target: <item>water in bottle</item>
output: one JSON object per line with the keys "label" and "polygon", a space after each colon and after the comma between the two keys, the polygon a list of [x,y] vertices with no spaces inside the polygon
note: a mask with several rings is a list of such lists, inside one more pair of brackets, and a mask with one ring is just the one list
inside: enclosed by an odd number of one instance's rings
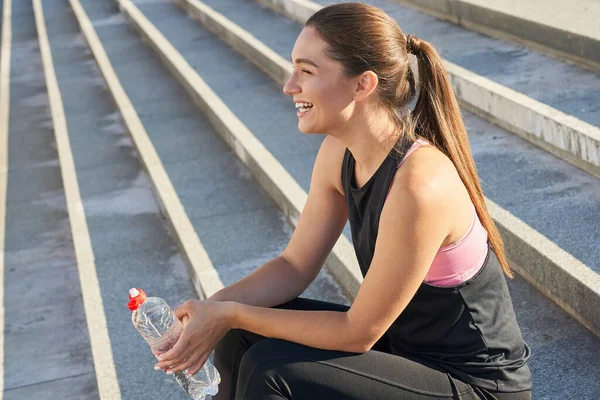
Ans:
{"label": "water in bottle", "polygon": [[[133,324],[155,353],[162,354],[172,348],[177,342],[183,330],[183,325],[175,315],[170,307],[163,299],[156,297],[149,297],[140,289],[132,288],[129,292],[129,301],[128,306],[132,312],[132,320]],[[187,370],[173,374],[175,379],[181,387],[193,400],[204,400],[206,395],[215,396],[218,391],[218,385],[221,379],[219,373],[208,359],[198,373],[190,377],[186,377]]]}

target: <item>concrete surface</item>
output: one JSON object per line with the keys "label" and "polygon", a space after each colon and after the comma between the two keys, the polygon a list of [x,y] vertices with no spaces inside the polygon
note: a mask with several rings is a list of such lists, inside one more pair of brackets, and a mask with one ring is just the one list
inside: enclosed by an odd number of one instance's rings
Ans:
{"label": "concrete surface", "polygon": [[21,24],[16,30],[18,34],[13,36],[11,66],[11,107],[8,148],[9,155],[6,230],[4,261],[4,286],[1,291],[4,298],[4,399],[34,398],[52,390],[59,392],[68,389],[73,397],[96,396],[96,379],[92,361],[76,262],[49,110],[45,84],[31,4],[14,4],[13,24],[18,20]]}
{"label": "concrete surface", "polygon": [[[5,281],[5,398],[98,398],[76,268],[53,137],[31,10],[21,1],[12,22],[19,22],[13,55],[11,128]],[[98,275],[121,392],[123,399],[184,398],[172,378],[151,369],[155,361],[143,340],[131,326],[129,310],[125,307],[127,289],[138,286],[176,305],[196,295],[184,262],[168,230],[139,159],[71,13],[61,12],[69,8],[67,0],[44,1],[48,13],[46,21],[59,85],[62,93],[80,187],[95,253]],[[213,130],[180,87],[109,1],[87,0],[82,3],[92,19],[112,63],[147,130],[200,239],[225,284],[231,284],[279,253],[293,232],[289,224]],[[484,176],[486,194],[544,233],[581,258],[596,256],[588,226],[594,226],[598,203],[597,183],[587,175],[467,113],[476,158]],[[172,5],[153,1],[139,6],[177,47],[189,49],[184,55],[228,105],[286,167],[304,189],[308,187],[311,168],[321,137],[303,136],[296,131],[293,105],[268,78],[192,21],[185,19]],[[527,284],[516,278],[509,284],[524,336],[535,352],[531,361],[536,399],[595,398],[600,395],[597,379],[599,340]],[[322,273],[303,295],[308,297],[350,304],[328,274]],[[31,296],[25,303],[14,300],[25,285],[40,296]],[[540,221],[542,215],[562,215],[562,228],[551,218]],[[566,209],[575,200],[580,210]],[[66,337],[74,341],[59,345]],[[572,238],[561,230],[571,230]]]}
{"label": "concrete surface", "polygon": [[[190,279],[173,279],[177,274],[177,249],[162,218],[146,175],[142,172],[140,162],[120,121],[114,105],[102,82],[102,77],[98,75],[86,44],[79,39],[79,29],[73,15],[69,13],[62,13],[48,20],[50,46],[62,55],[54,61],[57,77],[62,94],[82,199],[95,257],[96,268],[120,392],[123,399],[154,395],[167,399],[175,393],[184,398],[173,379],[156,379],[156,372],[152,368],[155,361],[146,344],[132,326],[130,312],[126,307],[127,293],[130,287],[142,287],[148,294],[163,297],[172,305],[177,305],[188,299],[197,297]],[[51,6],[68,9],[68,1],[55,1]],[[131,368],[132,353],[137,357],[135,363],[148,368]],[[99,159],[96,149],[100,149],[104,159]]]}

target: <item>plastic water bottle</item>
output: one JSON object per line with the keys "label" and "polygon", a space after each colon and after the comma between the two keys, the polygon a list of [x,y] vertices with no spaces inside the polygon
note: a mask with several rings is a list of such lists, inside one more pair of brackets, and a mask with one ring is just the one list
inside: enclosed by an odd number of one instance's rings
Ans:
{"label": "plastic water bottle", "polygon": [[[175,315],[170,307],[163,299],[156,297],[149,297],[140,289],[132,288],[129,292],[129,299],[128,306],[132,312],[132,321],[134,326],[150,346],[154,352],[161,354],[172,348],[177,342],[183,330],[183,325]],[[221,380],[219,373],[208,359],[203,367],[194,375],[188,378],[186,376],[187,370],[173,374],[180,387],[193,399],[198,400],[204,400],[206,395],[215,396],[218,391],[218,385]]]}

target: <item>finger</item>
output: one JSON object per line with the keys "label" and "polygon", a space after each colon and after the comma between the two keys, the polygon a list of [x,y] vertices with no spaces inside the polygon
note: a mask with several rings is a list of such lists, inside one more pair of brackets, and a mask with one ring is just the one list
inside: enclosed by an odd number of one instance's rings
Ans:
{"label": "finger", "polygon": [[186,360],[190,354],[190,353],[186,351],[186,352],[179,357],[166,361],[160,361],[155,364],[155,369],[159,368],[166,372],[167,370],[172,368],[178,365]]}
{"label": "finger", "polygon": [[174,308],[173,311],[176,317],[181,320],[185,315],[186,317],[188,313],[187,310],[184,305],[181,305],[181,306]]}
{"label": "finger", "polygon": [[183,325],[185,327],[190,319],[189,313],[182,316],[184,317],[178,317]]}
{"label": "finger", "polygon": [[165,372],[168,372],[182,363],[186,361],[186,357],[182,356],[181,358],[166,362],[162,361],[156,364],[155,364],[154,368],[155,370],[162,369],[164,373]]}
{"label": "finger", "polygon": [[190,375],[194,375],[200,371],[200,370],[204,365],[208,359],[208,355],[203,354],[192,366],[188,368],[188,374]]}
{"label": "finger", "polygon": [[162,369],[166,372],[170,371],[177,372],[181,371],[185,369],[190,365],[192,365],[197,356],[195,355],[203,352],[202,348],[202,344],[197,344],[199,345],[193,347],[189,347],[178,357],[172,360],[167,360],[159,362],[155,366]]}
{"label": "finger", "polygon": [[191,308],[190,306],[192,301],[193,300],[189,300],[184,303],[178,306],[174,309],[173,310],[174,313],[177,317],[179,319],[183,318],[186,314],[187,316]]}
{"label": "finger", "polygon": [[171,367],[171,368],[168,369],[174,373],[175,373],[187,370],[198,362],[198,360],[202,358],[204,352],[196,350],[192,355],[191,353],[190,357],[186,360],[185,360],[177,365]]}
{"label": "finger", "polygon": [[179,359],[183,359],[182,355],[185,355],[187,347],[189,346],[189,337],[185,330],[184,330],[175,345],[168,351],[164,353],[159,355],[161,361],[159,365],[163,365],[168,366],[172,365],[172,362]]}
{"label": "finger", "polygon": [[187,349],[185,354],[180,357],[179,358],[168,363],[169,364],[165,371],[166,372],[170,371],[175,372],[179,372],[185,369],[194,363],[198,356],[198,354],[202,354],[202,345],[195,346],[197,347]]}

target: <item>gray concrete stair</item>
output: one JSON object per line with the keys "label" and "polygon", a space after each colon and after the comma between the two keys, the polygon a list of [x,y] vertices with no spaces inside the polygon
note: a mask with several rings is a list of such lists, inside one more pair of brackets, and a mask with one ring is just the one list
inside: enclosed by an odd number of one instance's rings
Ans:
{"label": "gray concrete stair", "polygon": [[[7,148],[8,152],[6,210],[5,233],[3,246],[3,288],[3,387],[5,399],[30,398],[30,394],[41,394],[49,387],[70,387],[72,396],[93,396],[95,389],[95,376],[92,362],[73,245],[67,213],[59,163],[52,127],[44,78],[31,3],[20,4],[12,8],[12,53],[10,57],[10,108]],[[8,56],[3,47],[3,58]]]}
{"label": "gray concrete stair", "polygon": [[[80,15],[73,12],[74,0],[43,0],[43,15],[70,142],[81,199],[86,218],[114,365],[120,395],[102,396],[98,386],[106,372],[95,367],[78,266],[63,185],[65,164],[58,158],[51,108],[42,66],[32,4],[13,1],[13,29],[6,236],[4,259],[4,363],[3,398],[120,399],[185,399],[172,378],[152,369],[155,360],[131,324],[129,310],[125,307],[128,288],[135,286],[166,299],[173,306],[191,298],[202,298],[205,287],[197,284],[197,267],[190,264],[189,240],[197,240],[223,285],[232,284],[280,253],[293,233],[294,219],[255,173],[260,166],[240,157],[216,126],[214,116],[199,112],[188,83],[174,76],[150,45],[152,38],[142,37],[111,0],[80,0],[130,104],[128,111],[116,100],[114,83],[82,34]],[[464,113],[487,197],[589,267],[596,275],[600,270],[593,233],[600,205],[600,190],[597,179],[470,113]],[[294,106],[271,78],[167,0],[142,0],[135,2],[142,14],[158,29],[266,150],[285,170],[300,190],[308,191],[311,170],[322,136],[307,136],[297,132]],[[523,335],[533,350],[534,399],[597,398],[600,394],[598,379],[600,342],[597,337],[520,277],[508,282]],[[289,55],[300,25],[254,3],[219,0],[210,4],[233,19],[278,53]],[[349,293],[325,268],[302,296],[350,305]],[[174,201],[180,202],[193,231],[182,236],[182,224],[165,205],[165,186],[172,185]],[[151,144],[144,144],[131,119],[134,113]],[[149,150],[155,151],[160,165],[149,164]],[[155,177],[161,167],[167,175],[167,182]],[[350,240],[348,225],[342,237]]]}

